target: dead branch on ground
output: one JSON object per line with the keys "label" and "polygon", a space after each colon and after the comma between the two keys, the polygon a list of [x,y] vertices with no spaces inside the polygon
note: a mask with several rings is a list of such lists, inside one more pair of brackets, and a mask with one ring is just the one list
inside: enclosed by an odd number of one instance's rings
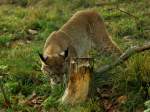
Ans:
{"label": "dead branch on ground", "polygon": [[138,46],[134,46],[126,50],[117,60],[112,63],[108,65],[106,65],[102,67],[98,70],[98,74],[101,74],[108,71],[121,64],[127,60],[129,58],[135,54],[138,53],[148,50],[150,50],[150,43],[149,43],[147,44],[146,44],[140,47]]}

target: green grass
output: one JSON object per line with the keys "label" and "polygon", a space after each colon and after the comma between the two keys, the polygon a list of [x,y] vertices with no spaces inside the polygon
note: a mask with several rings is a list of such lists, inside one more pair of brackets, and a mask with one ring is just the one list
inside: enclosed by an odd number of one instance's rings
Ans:
{"label": "green grass", "polygon": [[[61,96],[63,92],[64,88],[61,86],[59,86],[54,90],[50,88],[48,77],[42,74],[40,70],[40,61],[37,53],[38,51],[42,52],[42,49],[45,41],[48,36],[52,31],[57,30],[72,16],[72,14],[79,10],[84,9],[91,7],[98,11],[104,19],[107,28],[114,41],[117,43],[120,48],[124,50],[131,46],[136,45],[141,45],[146,42],[150,42],[149,24],[150,24],[148,12],[149,9],[148,0],[135,1],[123,0],[112,0],[109,2],[116,3],[122,9],[137,17],[137,19],[116,9],[115,8],[115,4],[96,7],[95,8],[94,4],[101,1],[95,0],[72,0],[74,1],[65,0],[15,0],[14,4],[12,4],[7,0],[6,3],[0,5],[0,75],[7,73],[3,78],[3,85],[6,92],[10,92],[7,95],[13,106],[4,109],[6,112],[21,111],[34,112],[38,111],[34,108],[29,106],[22,103],[17,102],[15,98],[19,100],[19,101],[23,101],[32,95],[33,91],[39,96],[47,97],[42,104],[43,108],[50,111],[53,108],[61,112],[90,112],[94,111],[99,112],[104,112],[100,104],[101,100],[98,101],[90,100],[87,102],[73,107],[69,106],[62,105],[57,102]],[[150,55],[149,51],[136,55],[129,59],[126,69],[122,66],[117,67],[113,70],[107,73],[106,73],[105,77],[102,76],[98,84],[111,84],[113,88],[114,93],[117,93],[117,95],[113,97],[117,98],[117,96],[128,96],[128,99],[125,103],[120,105],[120,109],[123,111],[132,112],[140,108],[144,108],[144,103],[150,96],[145,96],[145,90],[150,89],[148,83],[150,82]],[[113,60],[109,57],[97,56],[99,57],[95,57],[101,61],[96,61],[96,66],[101,65],[101,66],[107,63],[111,63]],[[0,93],[0,108],[5,108],[2,105],[4,101],[2,93]],[[29,29],[37,30],[37,34],[33,35],[29,33]],[[124,40],[125,35],[131,37],[129,41]],[[4,69],[2,65],[7,66],[6,70],[1,70]],[[109,82],[105,81],[105,78],[110,80]],[[148,86],[144,86],[143,84],[147,84]],[[19,43],[24,42],[21,44]]]}

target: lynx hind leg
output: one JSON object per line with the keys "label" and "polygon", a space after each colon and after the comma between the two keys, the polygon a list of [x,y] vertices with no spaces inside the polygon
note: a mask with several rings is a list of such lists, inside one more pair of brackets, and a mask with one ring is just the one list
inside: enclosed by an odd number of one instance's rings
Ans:
{"label": "lynx hind leg", "polygon": [[109,36],[106,29],[103,21],[102,20],[100,16],[99,16],[97,20],[97,22],[96,20],[93,26],[94,31],[95,35],[96,36],[92,37],[96,39],[93,39],[94,42],[98,48],[99,51],[105,54],[116,54],[114,55],[120,56],[122,52],[120,49],[116,44]]}
{"label": "lynx hind leg", "polygon": [[96,45],[98,49],[99,52],[100,50],[100,53],[107,54],[109,55],[110,54],[117,56],[119,56],[123,53],[122,52],[118,46],[116,44],[111,38],[107,36],[103,37],[104,36],[101,36],[97,37],[97,38],[95,42]]}

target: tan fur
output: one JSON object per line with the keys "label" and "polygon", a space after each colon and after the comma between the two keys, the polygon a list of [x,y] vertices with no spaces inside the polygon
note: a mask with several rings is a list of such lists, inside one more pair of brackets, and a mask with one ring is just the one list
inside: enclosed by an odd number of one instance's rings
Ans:
{"label": "tan fur", "polygon": [[63,57],[59,56],[59,54],[68,48],[69,50],[68,58],[77,56],[80,57],[86,57],[88,56],[88,52],[94,47],[98,49],[99,53],[108,53],[106,54],[115,53],[119,55],[121,54],[121,53],[120,49],[119,49],[109,36],[107,32],[103,21],[99,14],[95,11],[91,10],[86,10],[82,11],[79,11],[72,16],[59,30],[52,33],[51,34],[46,41],[44,48],[44,56],[48,56],[47,62],[47,65],[46,66],[43,62],[43,68],[49,69],[51,73],[53,73],[57,72],[61,74],[62,73],[65,71],[65,61]]}

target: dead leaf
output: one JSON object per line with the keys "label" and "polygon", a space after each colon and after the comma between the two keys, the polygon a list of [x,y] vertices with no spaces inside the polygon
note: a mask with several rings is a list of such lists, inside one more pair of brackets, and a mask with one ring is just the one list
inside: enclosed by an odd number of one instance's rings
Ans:
{"label": "dead leaf", "polygon": [[117,98],[116,102],[119,104],[124,104],[127,100],[127,96],[123,95],[125,96],[121,96]]}

